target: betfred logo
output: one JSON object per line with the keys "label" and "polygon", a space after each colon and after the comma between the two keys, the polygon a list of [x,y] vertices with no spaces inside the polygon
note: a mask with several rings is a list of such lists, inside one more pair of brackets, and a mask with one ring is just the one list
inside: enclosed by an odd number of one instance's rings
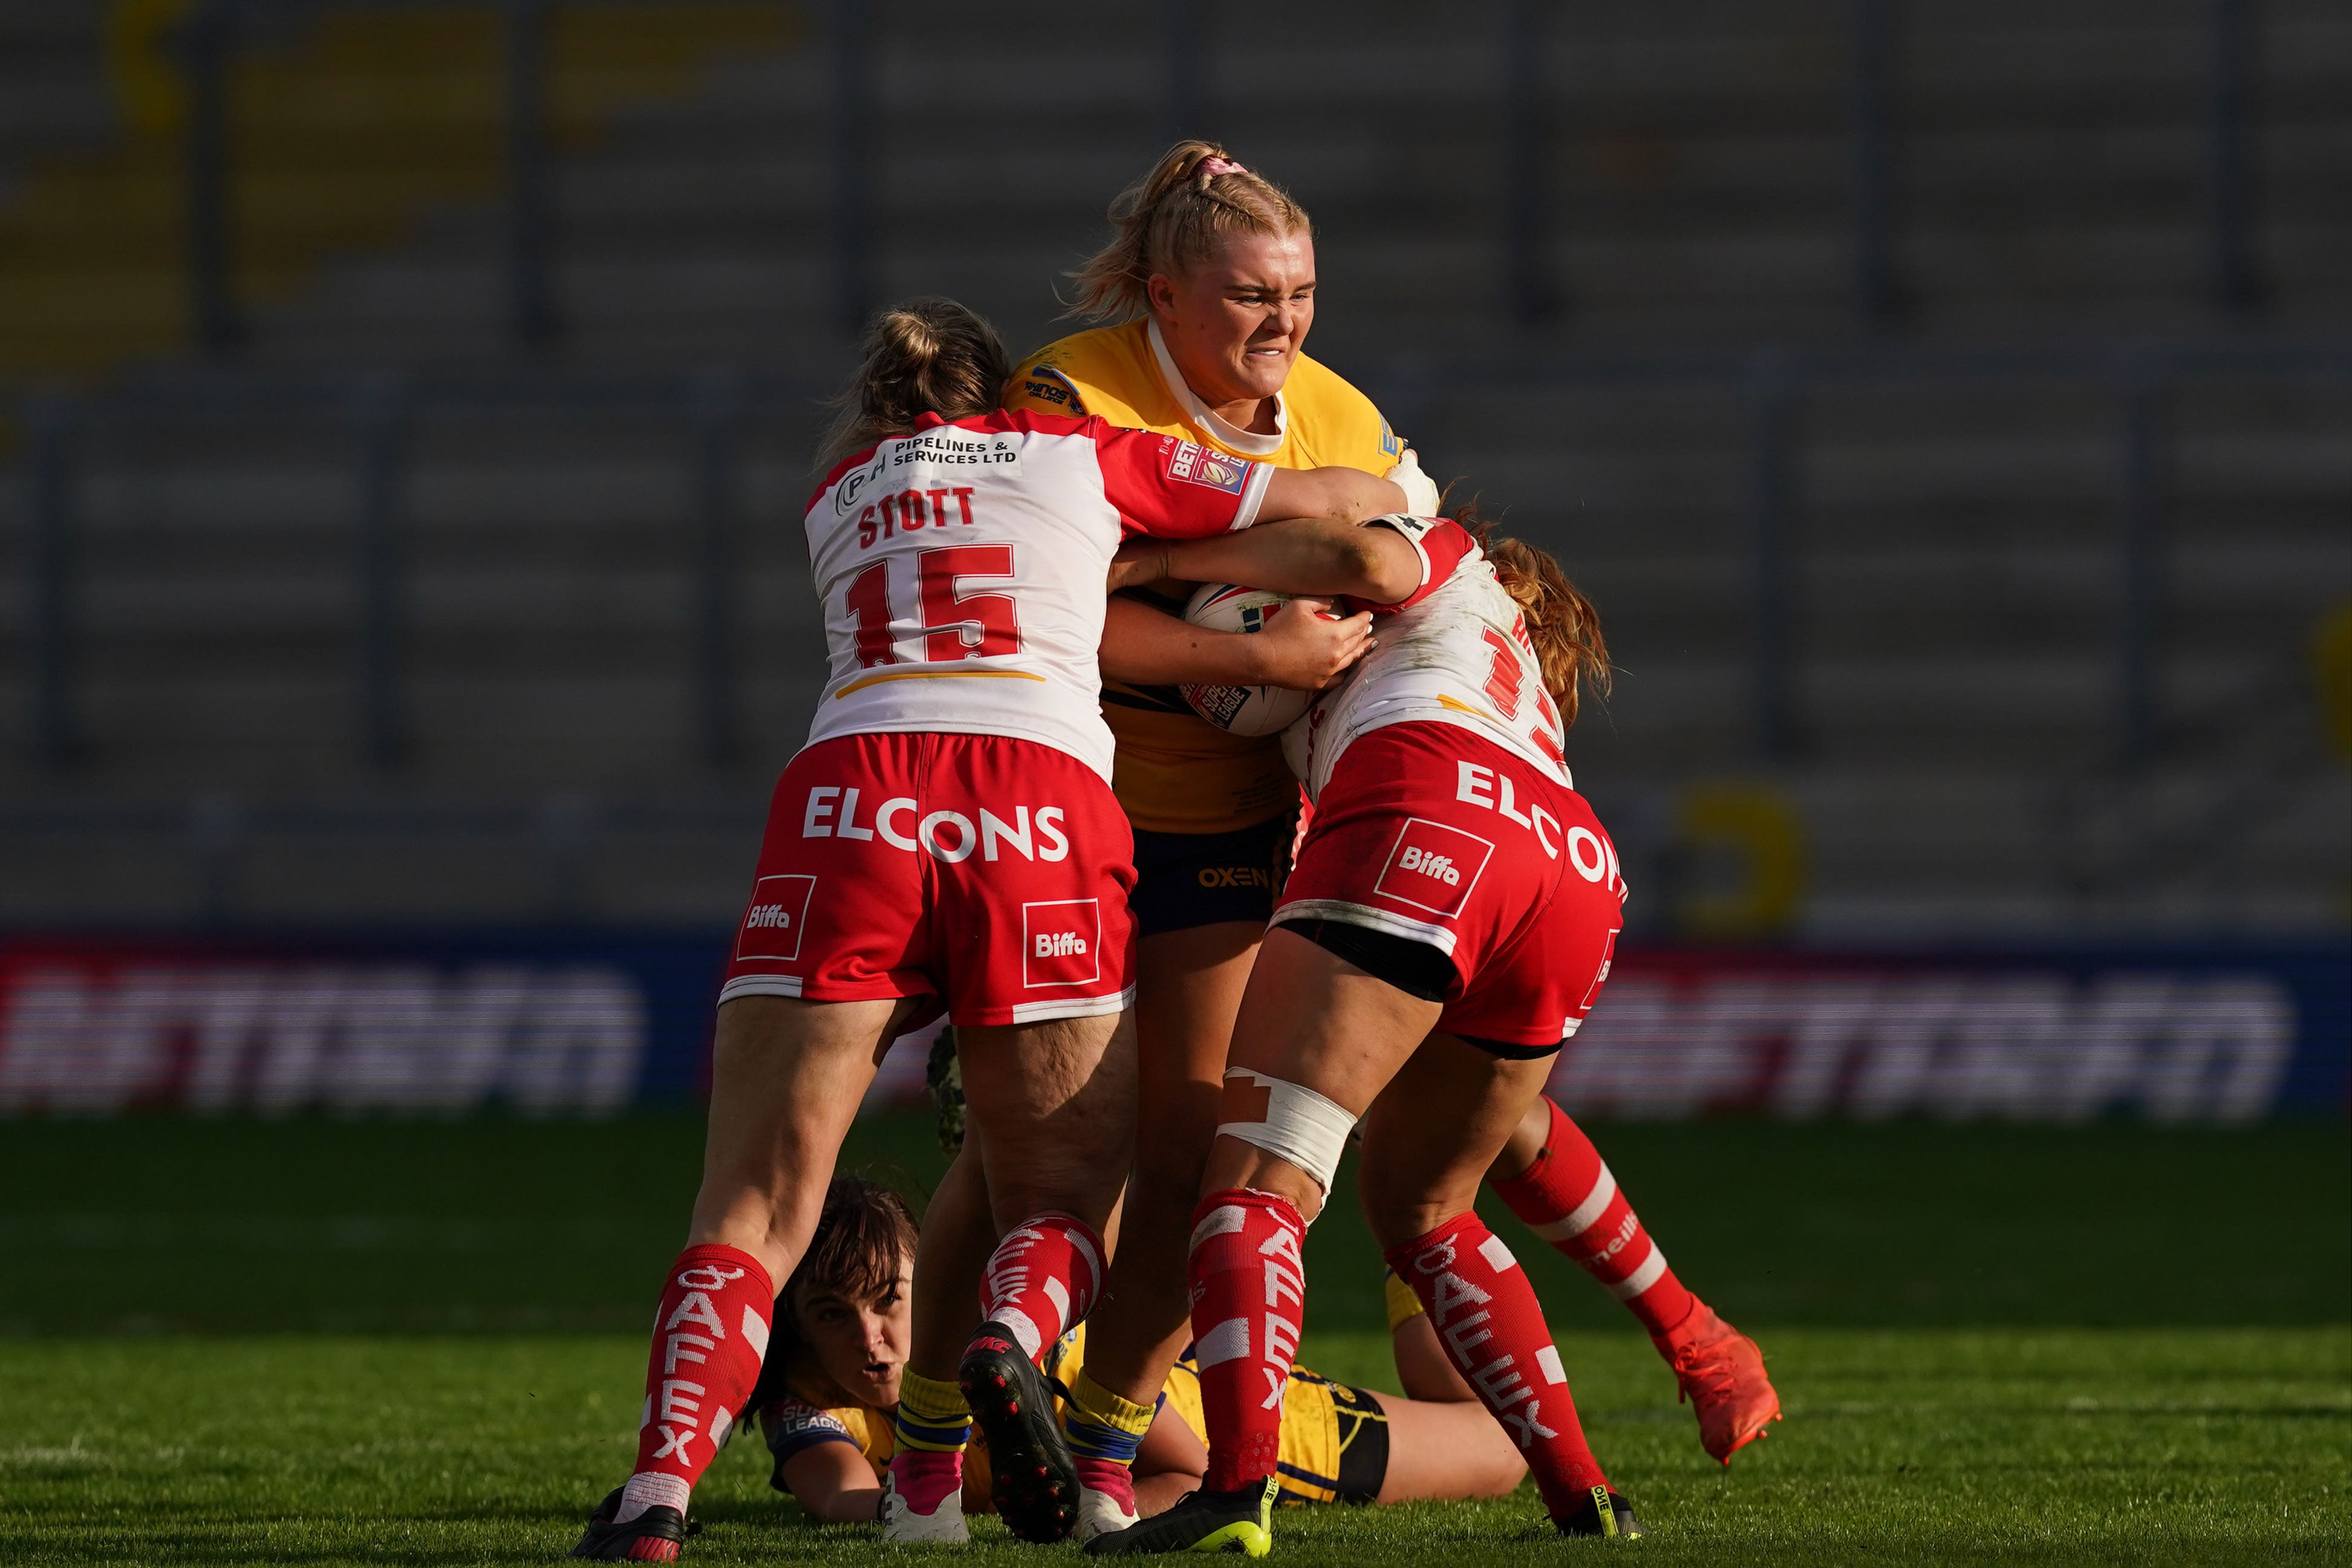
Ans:
{"label": "betfred logo", "polygon": [[1490,841],[1446,825],[1413,817],[1405,824],[1374,889],[1380,894],[1449,918],[1459,915],[1494,849]]}
{"label": "betfred logo", "polygon": [[1029,988],[1088,984],[1099,979],[1100,918],[1098,899],[1027,902],[1024,905],[1023,959],[1024,987]]}
{"label": "betfred logo", "polygon": [[1190,442],[1176,441],[1167,454],[1167,471],[1171,478],[1238,495],[1246,487],[1249,463]]}
{"label": "betfred logo", "polygon": [[799,957],[806,915],[816,878],[812,875],[776,875],[758,878],[740,932],[736,959],[792,962]]}

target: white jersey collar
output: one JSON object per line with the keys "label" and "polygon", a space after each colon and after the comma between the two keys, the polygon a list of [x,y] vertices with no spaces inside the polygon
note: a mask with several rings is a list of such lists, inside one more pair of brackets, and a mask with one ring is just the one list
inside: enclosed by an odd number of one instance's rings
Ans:
{"label": "white jersey collar", "polygon": [[1276,432],[1266,435],[1237,428],[1212,413],[1183,380],[1165,344],[1156,319],[1147,319],[1147,332],[1162,381],[1188,417],[1219,444],[1239,455],[1266,458],[1279,452],[1286,438],[1286,409],[1278,392],[1274,398]]}

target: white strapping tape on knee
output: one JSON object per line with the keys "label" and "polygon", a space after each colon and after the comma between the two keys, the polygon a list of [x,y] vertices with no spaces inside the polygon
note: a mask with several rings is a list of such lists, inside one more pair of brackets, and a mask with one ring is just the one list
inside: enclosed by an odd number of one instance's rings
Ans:
{"label": "white strapping tape on knee", "polygon": [[1229,1086],[1236,1078],[1268,1092],[1268,1103],[1263,1121],[1222,1123],[1216,1131],[1276,1155],[1313,1177],[1327,1195],[1356,1118],[1337,1103],[1308,1088],[1236,1067],[1223,1074]]}

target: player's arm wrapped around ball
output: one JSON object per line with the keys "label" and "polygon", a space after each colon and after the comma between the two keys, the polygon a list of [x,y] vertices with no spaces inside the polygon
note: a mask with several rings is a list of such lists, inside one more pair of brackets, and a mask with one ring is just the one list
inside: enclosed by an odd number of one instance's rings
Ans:
{"label": "player's arm wrapped around ball", "polygon": [[1271,685],[1308,692],[1323,689],[1366,652],[1370,642],[1369,613],[1338,617],[1328,600],[1300,599],[1265,614],[1257,632],[1206,627],[1127,597],[1114,596],[1108,608],[1099,662],[1108,679],[1147,685]]}
{"label": "player's arm wrapped around ball", "polygon": [[1245,531],[1205,539],[1151,541],[1150,548],[1167,576],[1192,581],[1237,584],[1288,594],[1344,595],[1377,604],[1391,604],[1407,598],[1422,586],[1425,569],[1423,558],[1404,537],[1386,528],[1361,528],[1328,517],[1262,525]]}

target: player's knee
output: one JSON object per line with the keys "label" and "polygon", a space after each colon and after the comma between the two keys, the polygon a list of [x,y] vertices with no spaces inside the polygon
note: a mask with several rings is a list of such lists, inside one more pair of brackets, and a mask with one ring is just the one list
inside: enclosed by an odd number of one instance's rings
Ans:
{"label": "player's knee", "polygon": [[1361,1208],[1372,1235],[1383,1249],[1400,1247],[1426,1236],[1470,1207],[1470,1198],[1431,1195],[1423,1185],[1399,1180],[1374,1160],[1362,1161],[1359,1172],[1359,1193]]}
{"label": "player's knee", "polygon": [[1308,1224],[1319,1216],[1327,1193],[1314,1176],[1286,1157],[1222,1133],[1213,1147],[1200,1186],[1201,1196],[1238,1188],[1271,1193],[1289,1202]]}
{"label": "player's knee", "polygon": [[1163,1127],[1156,1136],[1147,1129],[1139,1129],[1135,1161],[1135,1201],[1164,1201],[1189,1205],[1199,1190],[1217,1129],[1213,1116],[1203,1118],[1181,1140],[1169,1134]]}
{"label": "player's knee", "polygon": [[1329,1190],[1349,1136],[1358,1120],[1353,1113],[1309,1086],[1238,1066],[1226,1071],[1217,1131],[1219,1137],[1250,1147],[1287,1166],[1312,1181],[1318,1204]]}
{"label": "player's knee", "polygon": [[1487,1172],[1488,1180],[1508,1180],[1527,1173],[1545,1149],[1552,1125],[1552,1107],[1549,1100],[1539,1095],[1522,1115]]}
{"label": "player's knee", "polygon": [[1472,1497],[1503,1497],[1514,1492],[1526,1478],[1527,1465],[1512,1448],[1509,1439],[1496,1430],[1494,1440],[1486,1446],[1481,1463],[1465,1489],[1465,1495]]}
{"label": "player's knee", "polygon": [[1072,1213],[1099,1229],[1106,1223],[1121,1190],[1125,1174],[1123,1159],[1041,1143],[1022,1150],[1017,1159],[999,1157],[989,1162],[988,1188],[992,1215],[1001,1229],[1012,1227],[1037,1212]]}

